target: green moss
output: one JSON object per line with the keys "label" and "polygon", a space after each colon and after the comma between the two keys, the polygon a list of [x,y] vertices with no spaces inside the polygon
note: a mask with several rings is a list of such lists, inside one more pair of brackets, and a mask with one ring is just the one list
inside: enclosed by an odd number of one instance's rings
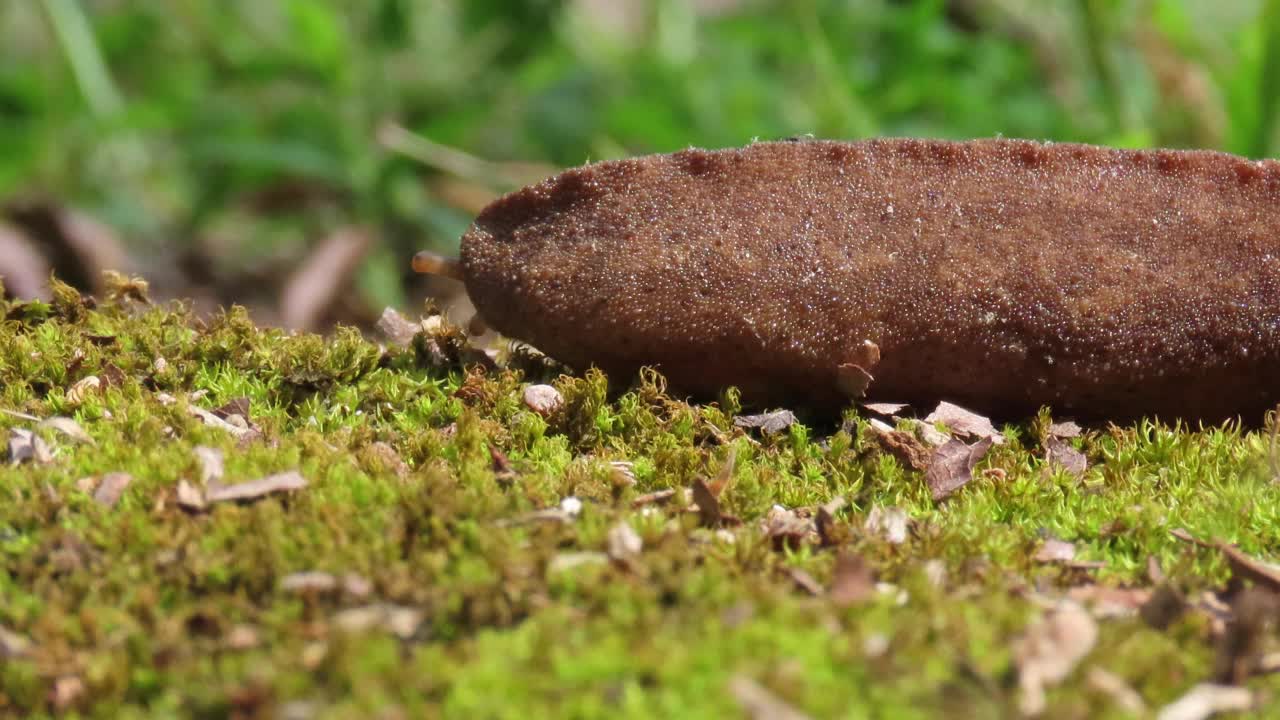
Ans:
{"label": "green moss", "polygon": [[[1268,476],[1266,434],[1232,427],[1191,430],[1150,423],[1094,429],[1072,443],[1094,462],[1081,479],[1045,465],[1046,415],[1004,429],[1009,442],[991,452],[974,481],[943,506],[933,504],[921,476],[871,448],[866,422],[850,410],[843,427],[798,424],[772,437],[747,436],[731,422],[740,409],[732,390],[714,405],[690,405],[668,396],[661,376],[646,372],[629,387],[593,372],[553,380],[566,402],[546,419],[523,406],[520,373],[431,365],[424,347],[384,350],[346,329],[327,339],[260,328],[239,308],[202,322],[181,305],[152,308],[124,290],[100,308],[57,288],[47,312],[8,306],[0,331],[0,405],[19,414],[73,416],[95,441],[84,445],[40,429],[55,451],[48,465],[0,466],[0,626],[31,641],[27,655],[0,662],[0,714],[49,713],[58,677],[78,677],[84,689],[70,704],[94,718],[267,712],[289,702],[307,702],[328,718],[391,711],[415,717],[627,716],[720,717],[738,712],[727,685],[742,674],[817,717],[985,717],[1011,714],[1018,707],[1011,643],[1038,611],[1030,590],[1058,596],[1088,575],[1033,560],[1048,535],[1076,543],[1079,559],[1105,563],[1091,575],[1106,586],[1145,585],[1148,557],[1155,557],[1183,593],[1219,589],[1230,573],[1217,553],[1175,540],[1171,528],[1229,541],[1264,559],[1280,553],[1280,492]],[[1099,646],[1086,661],[1125,678],[1153,705],[1167,702],[1212,673],[1214,651],[1204,616],[1192,612],[1160,632],[1135,617],[1104,621]],[[803,593],[786,571],[802,570],[823,585],[831,580],[835,552],[815,546],[777,551],[758,525],[774,505],[811,509],[839,495],[851,502],[839,516],[850,544],[894,590],[845,609]],[[300,492],[192,514],[178,507],[175,487],[199,479],[198,444],[222,449],[228,483],[298,468],[311,484]],[[717,535],[673,502],[633,508],[637,497],[717,475],[733,447],[737,459],[721,503],[744,524]],[[377,601],[418,610],[422,623],[409,635],[340,629],[339,612]],[[1049,717],[1119,716],[1120,709],[1086,684],[1083,669],[1050,694]],[[304,570],[359,575],[370,583],[368,595],[286,592],[281,579]],[[260,437],[243,441],[192,416],[190,407],[212,409],[245,397]],[[861,530],[872,507],[900,506],[913,520],[911,537],[898,546]],[[618,522],[629,522],[644,540],[644,552],[627,563],[597,562]],[[79,481],[119,470],[134,478],[115,507],[102,507]],[[530,519],[572,495],[584,503],[581,515],[570,522]],[[940,561],[949,579],[939,588],[926,579],[925,562]],[[20,415],[0,414],[0,429],[34,426]],[[98,392],[70,391],[90,375],[102,380]],[[634,484],[609,463],[628,461]],[[505,454],[511,470],[496,467],[491,450]],[[564,558],[578,553],[587,560],[566,568]]]}

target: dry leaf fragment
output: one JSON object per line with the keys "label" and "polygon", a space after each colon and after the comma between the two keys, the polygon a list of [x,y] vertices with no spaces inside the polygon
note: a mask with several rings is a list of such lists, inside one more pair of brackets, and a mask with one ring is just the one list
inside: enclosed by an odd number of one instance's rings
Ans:
{"label": "dry leaf fragment", "polygon": [[1048,538],[1032,557],[1035,561],[1043,563],[1066,563],[1074,560],[1076,549],[1073,543],[1054,538]]}
{"label": "dry leaf fragment", "polygon": [[729,682],[729,692],[750,720],[807,720],[808,716],[776,696],[770,691],[750,678],[743,675],[735,675]]}
{"label": "dry leaf fragment", "polygon": [[26,638],[0,625],[0,660],[16,659],[25,656],[29,650],[31,645],[30,641]]}
{"label": "dry leaf fragment", "polygon": [[881,402],[877,403],[864,403],[862,407],[871,412],[880,415],[892,418],[896,418],[903,410],[909,407],[909,404],[903,403],[894,403]]}
{"label": "dry leaf fragment", "polygon": [[77,442],[93,445],[94,439],[72,418],[61,416],[54,416],[40,422],[36,427],[51,429]]}
{"label": "dry leaf fragment", "polygon": [[338,589],[338,579],[330,573],[318,571],[294,572],[284,577],[280,583],[281,591],[302,594],[320,594],[333,592]]}
{"label": "dry leaf fragment", "polygon": [[82,679],[73,675],[64,675],[55,679],[52,687],[49,692],[49,702],[60,712],[68,709],[74,705],[84,694],[86,687]]}
{"label": "dry leaf fragment", "polygon": [[765,413],[753,415],[747,415],[735,417],[733,423],[735,427],[747,429],[759,429],[764,435],[769,436],[782,432],[798,421],[796,417],[790,410],[781,409]]}
{"label": "dry leaf fragment", "polygon": [[836,387],[849,398],[858,398],[863,397],[874,379],[870,371],[877,365],[880,359],[880,350],[878,346],[869,340],[864,340],[862,344],[856,348],[850,361],[837,367],[836,382]]}
{"label": "dry leaf fragment", "polygon": [[256,647],[260,644],[260,638],[256,629],[252,626],[244,624],[237,624],[229,630],[224,641],[225,646],[229,649],[242,651],[252,649]]}
{"label": "dry leaf fragment", "polygon": [[1097,666],[1089,669],[1087,679],[1090,686],[1111,698],[1118,706],[1131,715],[1141,717],[1148,716],[1148,709],[1140,694],[1119,676]]}
{"label": "dry leaf fragment", "polygon": [[257,434],[254,430],[231,423],[212,412],[193,405],[189,409],[190,413],[194,416],[202,420],[205,425],[223,430],[240,439],[253,436]]}
{"label": "dry leaf fragment", "polygon": [[1063,601],[1029,626],[1025,634],[1014,643],[1013,651],[1018,668],[1021,692],[1020,709],[1025,715],[1034,716],[1044,711],[1046,703],[1045,689],[1062,682],[1092,649],[1098,639],[1098,627],[1092,616],[1076,602]]}
{"label": "dry leaf fragment", "polygon": [[815,518],[815,528],[823,546],[834,546],[846,539],[839,530],[839,525],[836,519],[836,514],[848,503],[843,496],[837,496],[818,508]]}
{"label": "dry leaf fragment", "polygon": [[114,472],[105,475],[94,493],[94,500],[100,504],[111,508],[118,502],[124,491],[132,481],[132,475],[122,472]]}
{"label": "dry leaf fragment", "polygon": [[722,517],[721,505],[717,496],[702,478],[696,478],[691,488],[693,500],[697,507],[701,523],[708,527],[714,527],[720,524]]}
{"label": "dry leaf fragment", "polygon": [[934,502],[940,502],[948,498],[972,479],[972,471],[977,464],[987,453],[994,443],[992,437],[985,437],[971,446],[957,439],[953,439],[935,451],[925,477]]}
{"label": "dry leaf fragment", "polygon": [[607,563],[609,558],[605,553],[597,552],[569,552],[557,554],[547,565],[547,571],[548,575],[561,573],[582,567],[599,565]]}
{"label": "dry leaf fragment", "polygon": [[494,474],[495,480],[501,483],[509,483],[515,479],[516,475],[514,468],[509,459],[503,452],[491,444],[488,448],[491,460],[491,467]]}
{"label": "dry leaf fragment", "polygon": [[770,510],[761,524],[762,531],[770,540],[775,551],[781,551],[785,549],[798,550],[814,531],[813,525],[809,520],[801,518],[793,511],[775,504]]}
{"label": "dry leaf fragment", "polygon": [[874,573],[861,555],[842,551],[836,558],[831,585],[828,596],[834,605],[843,608],[859,603],[871,597],[876,590]]}
{"label": "dry leaf fragment", "polygon": [[523,393],[523,403],[531,410],[543,417],[547,417],[563,406],[564,400],[560,392],[551,385],[541,384],[535,384],[527,386]]}
{"label": "dry leaf fragment", "polygon": [[307,487],[308,483],[297,470],[275,474],[258,480],[230,485],[220,485],[206,489],[206,498],[209,503],[236,501],[252,501],[271,494],[294,491]]}
{"label": "dry leaf fragment", "polygon": [[808,573],[798,568],[790,567],[785,567],[784,572],[791,581],[800,589],[812,596],[819,597],[823,595],[825,590],[819,582]]}
{"label": "dry leaf fragment", "polygon": [[1139,609],[1139,614],[1146,624],[1157,630],[1164,630],[1185,613],[1187,606],[1186,600],[1178,590],[1166,584],[1161,584],[1152,592],[1150,597]]}
{"label": "dry leaf fragment", "polygon": [[649,505],[665,503],[674,497],[677,493],[677,489],[664,489],[637,496],[632,502],[632,507],[640,507]]}
{"label": "dry leaf fragment", "polygon": [[925,418],[925,422],[932,423],[941,422],[956,435],[979,439],[992,439],[995,444],[1003,444],[1003,437],[995,428],[989,418],[978,414],[957,405],[943,401]]}
{"label": "dry leaf fragment", "polygon": [[1068,597],[1072,600],[1088,606],[1095,618],[1111,618],[1132,616],[1148,603],[1152,595],[1152,591],[1144,588],[1121,588],[1095,584],[1072,587],[1068,592]]}
{"label": "dry leaf fragment", "polygon": [[942,446],[951,439],[948,435],[938,430],[933,424],[917,420],[913,420],[913,424],[915,435],[928,446],[935,448]]}
{"label": "dry leaf fragment", "polygon": [[199,512],[204,510],[207,505],[205,498],[202,492],[185,479],[181,479],[178,484],[176,489],[177,501],[179,507],[190,512]]}
{"label": "dry leaf fragment", "polygon": [[85,377],[73,384],[66,394],[66,398],[67,402],[73,405],[80,405],[91,395],[96,394],[101,390],[103,383],[96,375],[90,375]]}
{"label": "dry leaf fragment", "polygon": [[198,446],[193,450],[201,467],[201,483],[206,486],[220,482],[224,474],[224,465],[223,454],[221,450],[205,446]]}
{"label": "dry leaf fragment", "polygon": [[53,461],[52,451],[44,440],[32,431],[20,428],[11,428],[8,443],[8,453],[11,465],[18,465],[24,462],[32,462],[38,464],[47,464]]}
{"label": "dry leaf fragment", "polygon": [[610,530],[607,537],[608,553],[609,557],[616,561],[622,562],[638,556],[642,552],[643,546],[643,540],[629,523],[622,521],[613,526]]}
{"label": "dry leaf fragment", "polygon": [[407,319],[394,308],[386,307],[376,323],[375,327],[389,343],[404,346],[411,346],[415,335],[422,330],[421,324],[412,322]]}
{"label": "dry leaf fragment", "polygon": [[1050,466],[1056,466],[1077,477],[1082,476],[1088,467],[1087,456],[1066,442],[1055,437],[1050,437],[1045,443],[1046,460]]}
{"label": "dry leaf fragment", "polygon": [[415,634],[423,619],[423,612],[414,608],[385,603],[379,603],[370,605],[348,609],[338,612],[333,619],[334,626],[343,632],[358,633],[378,629],[388,632],[403,640],[411,639]]}
{"label": "dry leaf fragment", "polygon": [[1253,694],[1248,688],[1202,683],[1197,685],[1177,700],[1161,709],[1156,716],[1157,720],[1205,720],[1219,713],[1248,711],[1253,707],[1254,699]]}
{"label": "dry leaf fragment", "polygon": [[913,434],[887,427],[883,428],[873,421],[871,425],[872,431],[869,438],[875,443],[879,450],[892,456],[907,468],[919,471],[926,470],[930,463],[930,450],[917,439]]}
{"label": "dry leaf fragment", "polygon": [[1063,439],[1079,437],[1082,433],[1082,427],[1073,421],[1066,421],[1053,423],[1049,426],[1047,435],[1051,438],[1056,438]]}
{"label": "dry leaf fragment", "polygon": [[909,517],[903,509],[896,507],[884,507],[878,506],[871,509],[864,524],[864,529],[866,533],[879,537],[891,544],[898,545],[905,543],[908,537],[909,527]]}
{"label": "dry leaf fragment", "polygon": [[241,423],[236,421],[234,417],[238,416],[245,426],[251,426],[251,400],[247,397],[238,397],[229,400],[221,406],[211,410],[215,415],[237,426],[241,426]]}

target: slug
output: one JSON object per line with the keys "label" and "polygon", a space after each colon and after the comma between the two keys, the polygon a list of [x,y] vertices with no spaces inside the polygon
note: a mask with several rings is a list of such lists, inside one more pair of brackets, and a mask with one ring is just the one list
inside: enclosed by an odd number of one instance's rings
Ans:
{"label": "slug", "polygon": [[574,367],[598,366],[612,376],[627,376],[642,366],[657,367],[674,387],[702,397],[736,385],[747,402],[838,411],[867,385],[847,373],[871,374],[869,397],[927,405],[943,398],[998,417],[1025,416],[1043,406],[1081,418],[1216,421],[1234,417],[1256,418],[1280,399],[1280,161],[1253,161],[1212,151],[1134,150],[1004,139],[966,141],[876,139],[857,142],[809,141],[760,142],[738,149],[685,151],[586,165],[507,195],[485,208],[462,238],[460,262],[440,262],[420,253],[415,268],[458,276],[487,324]]}

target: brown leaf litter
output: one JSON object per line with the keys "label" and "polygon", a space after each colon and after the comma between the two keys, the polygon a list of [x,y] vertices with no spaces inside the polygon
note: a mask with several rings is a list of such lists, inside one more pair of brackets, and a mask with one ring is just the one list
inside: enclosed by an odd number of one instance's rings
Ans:
{"label": "brown leaf litter", "polygon": [[1021,693],[1019,707],[1024,715],[1034,716],[1044,712],[1046,705],[1045,689],[1061,683],[1091,651],[1098,640],[1098,627],[1091,614],[1077,603],[1064,600],[1031,623],[1024,634],[1014,642],[1013,651],[1015,662],[1018,668]]}
{"label": "brown leaf litter", "polygon": [[785,430],[797,422],[797,417],[789,410],[782,409],[760,414],[736,416],[733,422],[735,427],[746,429],[759,429],[764,436],[772,436]]}
{"label": "brown leaf litter", "polygon": [[133,479],[130,474],[122,472],[113,472],[104,476],[98,485],[93,495],[95,501],[103,506],[112,507],[117,503]]}
{"label": "brown leaf litter", "polygon": [[936,450],[924,477],[934,502],[942,502],[971,481],[973,469],[987,453],[994,443],[993,437],[985,437],[971,446],[958,439],[953,439]]}
{"label": "brown leaf litter", "polygon": [[1057,467],[1076,477],[1082,476],[1088,468],[1088,462],[1085,454],[1073,447],[1069,443],[1055,437],[1050,437],[1044,444],[1046,461],[1050,467]]}
{"label": "brown leaf litter", "polygon": [[1246,712],[1253,708],[1255,700],[1253,693],[1248,688],[1202,683],[1195,686],[1177,700],[1159,710],[1155,720],[1205,720],[1219,713],[1236,712]]}
{"label": "brown leaf litter", "polygon": [[832,579],[828,597],[835,606],[842,608],[863,602],[872,596],[876,589],[874,572],[863,556],[849,552],[841,552],[837,556],[832,574]]}
{"label": "brown leaf litter", "polygon": [[15,466],[27,462],[38,464],[47,464],[53,461],[52,451],[48,444],[37,434],[33,431],[20,428],[11,428],[7,446],[9,460],[10,464]]}
{"label": "brown leaf litter", "polygon": [[897,507],[886,507],[878,506],[872,508],[867,517],[864,524],[864,530],[867,534],[878,537],[891,544],[898,545],[905,543],[908,538],[909,532],[910,519],[905,510]]}
{"label": "brown leaf litter", "polygon": [[995,444],[1003,444],[1003,437],[988,418],[960,406],[943,401],[924,420],[928,423],[942,423],[956,436],[965,437],[976,440],[992,439]]}
{"label": "brown leaf litter", "polygon": [[742,520],[723,512],[720,498],[731,482],[736,465],[736,446],[730,446],[725,460],[715,478],[709,482],[700,477],[695,479],[691,487],[692,498],[703,526],[718,527],[722,525],[740,525]]}

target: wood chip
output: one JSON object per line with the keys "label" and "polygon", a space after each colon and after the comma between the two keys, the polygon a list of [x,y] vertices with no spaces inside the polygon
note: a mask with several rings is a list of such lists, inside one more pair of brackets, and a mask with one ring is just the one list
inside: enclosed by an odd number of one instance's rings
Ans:
{"label": "wood chip", "polygon": [[257,480],[231,485],[219,485],[207,488],[206,499],[209,503],[251,501],[273,494],[294,491],[308,487],[308,482],[296,471],[287,471]]}
{"label": "wood chip", "polygon": [[987,437],[970,446],[957,439],[953,439],[935,451],[925,477],[926,482],[935,503],[944,501],[971,481],[974,468],[990,449],[994,442],[991,437]]}

